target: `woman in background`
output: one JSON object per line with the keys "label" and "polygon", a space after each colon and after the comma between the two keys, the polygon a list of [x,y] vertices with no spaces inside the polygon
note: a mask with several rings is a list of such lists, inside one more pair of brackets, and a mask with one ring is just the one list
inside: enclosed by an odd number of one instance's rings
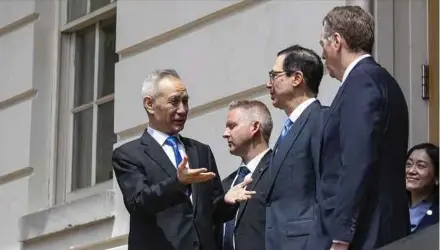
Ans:
{"label": "woman in background", "polygon": [[411,231],[414,233],[439,222],[439,192],[438,188],[439,168],[439,147],[430,143],[423,143],[413,146],[408,152],[406,166],[406,186],[410,196],[410,213]]}

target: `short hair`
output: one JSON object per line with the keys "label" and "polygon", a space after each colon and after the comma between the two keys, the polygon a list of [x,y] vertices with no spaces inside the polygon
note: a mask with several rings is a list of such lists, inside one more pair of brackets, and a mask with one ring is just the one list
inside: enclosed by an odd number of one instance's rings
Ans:
{"label": "short hair", "polygon": [[162,79],[167,78],[175,78],[180,79],[180,77],[176,70],[172,69],[157,69],[150,73],[143,82],[141,92],[142,97],[143,101],[147,96],[154,98],[153,97],[157,96],[158,92],[158,84]]}
{"label": "short hair", "polygon": [[409,150],[407,154],[406,159],[408,159],[412,153],[416,150],[423,150],[426,152],[430,159],[433,165],[435,176],[437,178],[439,178],[439,147],[431,143],[422,143],[414,146],[410,149]]}
{"label": "short hair", "polygon": [[350,50],[354,52],[362,51],[371,54],[373,49],[374,41],[374,34],[375,24],[374,17],[359,6],[339,6],[332,9],[323,19],[324,31],[324,38],[328,38],[335,32],[339,33],[345,40]]}
{"label": "short hair", "polygon": [[265,104],[260,101],[256,100],[235,100],[230,103],[228,107],[229,111],[240,108],[248,112],[249,118],[260,123],[262,135],[266,142],[269,142],[271,134],[273,127],[273,123],[271,115],[269,110]]}
{"label": "short hair", "polygon": [[324,67],[322,61],[320,57],[317,53],[310,49],[305,48],[299,45],[294,45],[289,47],[278,52],[277,56],[286,55],[283,64],[283,71],[285,71],[287,76],[291,75],[297,71],[301,71],[303,75],[306,85],[313,94],[317,95],[319,91],[319,86],[323,76],[324,72]]}

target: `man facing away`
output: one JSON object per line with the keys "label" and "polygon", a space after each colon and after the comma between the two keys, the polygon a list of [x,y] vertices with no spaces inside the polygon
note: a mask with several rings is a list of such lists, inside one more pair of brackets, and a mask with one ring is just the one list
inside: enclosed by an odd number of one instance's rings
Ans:
{"label": "man facing away", "polygon": [[215,242],[212,232],[213,225],[232,219],[238,206],[235,202],[249,198],[252,192],[247,191],[241,186],[234,187],[231,191],[224,195],[215,160],[210,147],[195,140],[184,137],[178,134],[184,127],[188,112],[188,95],[185,87],[176,71],[171,69],[153,71],[142,85],[142,94],[143,102],[149,118],[149,127],[139,139],[126,143],[113,151],[113,164],[119,186],[122,192],[125,205],[130,215],[130,229],[128,243],[128,250],[207,250],[216,249]]}
{"label": "man facing away", "polygon": [[273,150],[273,155],[269,169],[270,177],[268,188],[266,215],[266,250],[308,249],[319,250],[309,247],[316,221],[316,208],[317,160],[321,114],[322,107],[316,98],[323,73],[323,65],[320,57],[313,51],[298,45],[294,45],[279,52],[274,65],[269,74],[270,78],[267,85],[274,106],[286,112],[287,118],[280,135]]}
{"label": "man facing away", "polygon": [[405,174],[404,170],[408,139],[408,111],[404,96],[398,84],[393,77],[370,56],[374,42],[374,17],[357,6],[334,7],[324,18],[321,39],[323,54],[330,76],[340,81],[341,86],[331,105],[328,116],[323,125],[323,135],[320,154],[320,165],[322,184],[320,195],[321,211],[324,235],[329,239],[323,249],[375,249],[407,235],[409,231],[408,203],[405,186]]}
{"label": "man facing away", "polygon": [[265,209],[266,189],[268,177],[267,170],[272,152],[269,147],[269,141],[273,126],[271,115],[266,105],[259,101],[255,100],[241,100],[230,103],[229,105],[225,131],[223,136],[227,141],[229,148],[231,154],[240,157],[242,161],[238,169],[223,180],[223,186],[226,191],[243,182],[244,179],[248,178],[252,179],[252,183],[246,187],[248,190],[257,192],[251,199],[240,203],[239,209],[233,220],[223,224],[218,230],[220,235],[219,240],[220,249],[225,250],[265,250]]}

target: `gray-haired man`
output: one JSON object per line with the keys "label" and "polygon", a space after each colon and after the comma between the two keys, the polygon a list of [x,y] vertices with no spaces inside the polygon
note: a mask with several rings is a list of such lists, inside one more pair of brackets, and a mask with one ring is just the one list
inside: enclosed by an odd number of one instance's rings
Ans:
{"label": "gray-haired man", "polygon": [[239,186],[225,195],[223,191],[214,157],[209,146],[192,139],[184,137],[178,134],[184,127],[188,112],[188,93],[176,71],[169,69],[156,71],[149,75],[144,82],[142,89],[143,102],[149,118],[149,126],[144,133],[141,138],[125,144],[114,150],[113,155],[113,164],[119,186],[122,192],[125,205],[130,215],[130,230],[128,244],[128,250],[154,249],[161,250],[206,250],[215,249],[215,242],[212,232],[213,225],[224,221],[233,218],[237,207],[236,201],[248,199],[252,193]]}

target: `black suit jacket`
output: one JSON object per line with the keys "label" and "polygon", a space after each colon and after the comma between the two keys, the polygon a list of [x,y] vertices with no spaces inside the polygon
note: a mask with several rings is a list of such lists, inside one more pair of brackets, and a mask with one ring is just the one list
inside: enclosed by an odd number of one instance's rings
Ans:
{"label": "black suit jacket", "polygon": [[311,248],[310,242],[314,242],[309,238],[313,234],[316,221],[316,197],[317,173],[318,167],[317,163],[319,150],[318,148],[320,138],[319,131],[321,122],[322,108],[319,101],[313,101],[302,113],[292,126],[286,136],[278,146],[278,151],[273,153],[271,164],[269,168],[270,178],[267,200],[266,215],[266,250],[303,249],[320,250]]}
{"label": "black suit jacket", "polygon": [[320,202],[324,233],[328,237],[325,249],[331,244],[331,240],[339,240],[352,243],[350,249],[375,249],[407,235],[410,231],[409,222],[408,202],[405,185],[405,171],[401,170],[405,163],[408,141],[408,109],[402,91],[394,78],[370,56],[360,61],[351,71],[335,97],[330,108],[328,116],[324,123],[320,159],[321,185]]}
{"label": "black suit jacket", "polygon": [[[234,233],[235,245],[235,250],[265,250],[265,217],[267,185],[268,180],[267,167],[269,166],[272,150],[269,150],[263,157],[257,166],[252,175],[253,182],[247,187],[247,190],[253,190],[257,192],[250,200],[240,203],[236,216],[236,225]],[[224,179],[222,182],[224,190],[229,190],[237,174],[238,169]],[[217,236],[219,249],[221,249],[223,241],[223,224],[217,225]]]}
{"label": "black suit jacket", "polygon": [[185,193],[189,188],[179,183],[176,169],[158,143],[146,130],[141,138],[127,143],[114,150],[113,155],[113,164],[118,184],[122,192],[125,205],[130,215],[130,229],[128,243],[128,250],[207,250],[216,249],[213,233],[213,224],[232,219],[236,208],[225,205],[223,197],[224,194],[214,157],[209,146],[188,138],[180,137],[186,149],[190,168],[205,168],[218,175],[213,179],[204,183],[191,185],[193,202]]}

